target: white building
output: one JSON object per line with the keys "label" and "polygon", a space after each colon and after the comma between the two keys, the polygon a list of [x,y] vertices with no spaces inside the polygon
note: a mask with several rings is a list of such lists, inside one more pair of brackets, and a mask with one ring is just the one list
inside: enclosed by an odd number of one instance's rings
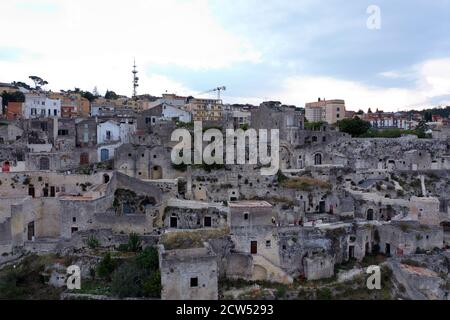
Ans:
{"label": "white building", "polygon": [[97,140],[98,144],[108,144],[121,141],[121,135],[120,124],[117,122],[112,120],[108,120],[108,121],[101,123],[97,124]]}
{"label": "white building", "polygon": [[45,117],[61,117],[61,101],[58,99],[49,99],[46,95],[42,94],[25,94],[25,101],[23,109],[23,115],[25,119]]}
{"label": "white building", "polygon": [[166,120],[175,119],[179,119],[177,120],[183,122],[187,123],[192,121],[192,114],[188,111],[181,109],[169,104],[164,103],[162,106],[162,118]]}
{"label": "white building", "polygon": [[91,115],[92,117],[101,116],[113,116],[115,112],[115,108],[113,105],[105,104],[92,104],[91,107]]}
{"label": "white building", "polygon": [[186,103],[187,97],[178,96],[174,94],[163,94],[161,98],[159,98],[156,100],[148,103],[145,109],[150,109],[165,103],[174,106],[181,107],[185,105]]}

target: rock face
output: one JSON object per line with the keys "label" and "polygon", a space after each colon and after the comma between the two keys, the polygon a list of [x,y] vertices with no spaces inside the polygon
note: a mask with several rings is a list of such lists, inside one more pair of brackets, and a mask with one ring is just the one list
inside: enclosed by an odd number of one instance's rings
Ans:
{"label": "rock face", "polygon": [[439,300],[448,299],[449,290],[448,289],[448,274],[444,277],[439,275],[435,272],[427,268],[400,263],[396,261],[390,263],[393,273],[395,279],[404,289],[402,293],[406,298],[416,300]]}

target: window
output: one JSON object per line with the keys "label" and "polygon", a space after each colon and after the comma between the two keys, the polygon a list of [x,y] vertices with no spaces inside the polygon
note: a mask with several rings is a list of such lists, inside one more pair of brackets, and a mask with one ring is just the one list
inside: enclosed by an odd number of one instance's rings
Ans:
{"label": "window", "polygon": [[151,123],[151,118],[150,117],[146,117],[145,119],[145,123],[147,124]]}
{"label": "window", "polygon": [[271,240],[266,240],[266,248],[271,248]]}
{"label": "window", "polygon": [[73,217],[72,221],[75,222],[76,222],[76,217]]}
{"label": "window", "polygon": [[65,129],[59,129],[58,131],[58,135],[61,136],[65,136],[69,135],[69,130]]}
{"label": "window", "polygon": [[249,213],[248,212],[244,212],[244,220],[248,220],[249,218]]}
{"label": "window", "polygon": [[191,288],[198,287],[198,277],[194,277],[190,278],[190,286]]}

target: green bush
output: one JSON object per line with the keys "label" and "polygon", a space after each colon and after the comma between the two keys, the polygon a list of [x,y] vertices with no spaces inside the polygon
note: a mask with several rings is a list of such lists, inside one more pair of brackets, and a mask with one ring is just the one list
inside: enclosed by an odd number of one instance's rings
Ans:
{"label": "green bush", "polygon": [[140,236],[139,235],[135,233],[131,233],[129,236],[128,246],[128,250],[132,252],[137,252],[141,250],[142,249],[141,244]]}
{"label": "green bush", "polygon": [[109,278],[116,268],[117,264],[111,257],[111,254],[108,252],[103,258],[97,266],[97,275],[102,278]]}
{"label": "green bush", "polygon": [[100,242],[99,241],[95,236],[91,235],[91,237],[90,235],[87,241],[87,244],[89,248],[94,249],[100,246]]}
{"label": "green bush", "polygon": [[159,270],[152,272],[143,282],[143,292],[146,297],[151,297],[156,298],[160,297],[161,293],[161,280],[160,271]]}
{"label": "green bush", "polygon": [[161,280],[159,268],[158,254],[156,248],[153,247],[147,248],[132,260],[122,264],[112,275],[111,290],[113,294],[121,298],[126,297],[149,297],[156,298],[160,297],[161,291]]}
{"label": "green bush", "polygon": [[148,247],[139,254],[136,258],[136,262],[138,266],[139,267],[143,269],[148,269],[154,271],[158,269],[159,267],[158,253],[156,248],[154,247]]}
{"label": "green bush", "polygon": [[333,299],[333,296],[331,290],[328,288],[324,288],[322,289],[318,289],[316,293],[316,296],[318,300],[329,300]]}

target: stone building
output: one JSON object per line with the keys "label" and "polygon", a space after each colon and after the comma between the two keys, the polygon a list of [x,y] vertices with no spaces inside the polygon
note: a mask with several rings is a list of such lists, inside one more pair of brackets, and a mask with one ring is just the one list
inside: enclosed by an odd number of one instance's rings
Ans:
{"label": "stone building", "polygon": [[160,266],[162,291],[160,296],[164,300],[218,300],[218,275],[219,273],[217,264],[216,255],[208,244],[205,242],[203,247],[175,249],[166,248],[162,245],[158,246]]}
{"label": "stone building", "polygon": [[439,226],[425,226],[413,221],[392,221],[391,223],[382,225],[377,228],[379,236],[379,245],[380,251],[389,256],[393,256],[395,257],[413,254],[422,250],[432,250],[436,248],[442,248],[444,240],[443,228]]}
{"label": "stone building", "polygon": [[227,217],[227,208],[221,205],[212,203],[207,203],[198,201],[174,199],[169,199],[165,208],[163,219],[165,228],[172,229],[187,229],[210,228],[221,228],[227,225],[226,219]]}

